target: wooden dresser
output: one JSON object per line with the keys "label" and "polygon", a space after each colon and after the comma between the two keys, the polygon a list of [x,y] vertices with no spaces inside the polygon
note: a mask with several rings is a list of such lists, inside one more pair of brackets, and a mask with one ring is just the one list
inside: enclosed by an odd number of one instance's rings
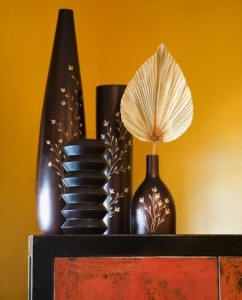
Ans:
{"label": "wooden dresser", "polygon": [[29,236],[29,300],[105,300],[174,300],[178,299],[187,300],[233,300],[242,299],[242,235],[125,235],[58,235],[54,236]]}

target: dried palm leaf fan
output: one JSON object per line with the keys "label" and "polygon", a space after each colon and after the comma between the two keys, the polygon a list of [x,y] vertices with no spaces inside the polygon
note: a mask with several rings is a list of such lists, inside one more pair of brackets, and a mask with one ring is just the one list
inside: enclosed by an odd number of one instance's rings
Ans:
{"label": "dried palm leaf fan", "polygon": [[184,133],[190,125],[193,117],[193,107],[191,93],[183,74],[179,66],[163,44],[161,44],[158,49],[156,54],[152,55],[138,70],[127,86],[125,91],[121,100],[121,115],[124,125],[131,134],[142,141],[152,142],[152,154],[156,154],[156,142],[168,142],[176,139]]}

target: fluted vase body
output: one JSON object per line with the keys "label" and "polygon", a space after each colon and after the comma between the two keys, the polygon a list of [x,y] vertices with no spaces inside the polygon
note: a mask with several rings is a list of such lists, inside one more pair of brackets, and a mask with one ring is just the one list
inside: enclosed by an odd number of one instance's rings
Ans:
{"label": "fluted vase body", "polygon": [[81,139],[77,141],[72,141],[65,146],[64,147],[65,158],[63,164],[63,166],[66,171],[63,180],[65,188],[62,197],[66,204],[62,210],[62,212],[65,218],[65,222],[62,226],[63,232],[67,234],[103,234],[107,228],[103,220],[107,212],[107,211],[103,204],[107,196],[107,195],[103,187],[108,179],[104,173],[107,163],[104,157],[106,149],[105,145],[101,140],[89,139]]}

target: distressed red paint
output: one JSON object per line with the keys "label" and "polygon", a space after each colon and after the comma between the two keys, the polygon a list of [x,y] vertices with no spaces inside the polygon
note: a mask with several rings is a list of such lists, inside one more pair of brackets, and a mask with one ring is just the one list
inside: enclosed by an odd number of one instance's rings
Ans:
{"label": "distressed red paint", "polygon": [[242,299],[242,261],[241,257],[220,257],[219,259],[220,273],[220,282],[221,288],[220,286],[221,294],[221,299],[232,300],[238,300]]}
{"label": "distressed red paint", "polygon": [[102,257],[98,258],[55,258],[55,300],[119,300],[144,300],[167,299],[171,300],[181,299],[202,300],[206,299],[213,300],[218,299],[217,274],[217,259],[208,257],[197,258],[193,257],[142,257],[138,258],[130,257]]}

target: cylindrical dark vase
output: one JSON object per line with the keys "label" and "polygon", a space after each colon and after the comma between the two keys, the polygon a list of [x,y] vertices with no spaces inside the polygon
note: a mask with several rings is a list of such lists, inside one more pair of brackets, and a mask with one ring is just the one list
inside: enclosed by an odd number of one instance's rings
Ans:
{"label": "cylindrical dark vase", "polygon": [[37,220],[42,234],[55,234],[62,233],[61,229],[64,219],[61,211],[65,202],[61,199],[62,187],[62,179],[64,172],[62,165],[63,157],[63,146],[69,141],[75,138],[80,138],[85,136],[85,122],[84,115],[83,96],[79,66],[74,20],[73,11],[66,9],[61,9],[59,12],[54,41],[52,52],[44,99],[40,128],[36,183],[36,192]]}
{"label": "cylindrical dark vase", "polygon": [[106,149],[105,145],[101,140],[87,139],[81,139],[81,140],[68,143],[64,148],[65,158],[63,164],[63,166],[66,171],[63,180],[65,187],[62,196],[66,204],[62,210],[62,212],[65,218],[65,221],[62,227],[63,232],[67,234],[103,234],[107,228],[103,220],[107,212],[107,211],[103,204],[107,196],[107,195],[103,187],[108,179],[104,173],[104,171],[107,165],[107,162],[104,156]]}
{"label": "cylindrical dark vase", "polygon": [[129,211],[132,189],[132,171],[131,167],[132,161],[132,136],[126,129],[121,121],[120,104],[122,96],[126,87],[125,85],[103,85],[97,87],[96,94],[96,130],[97,138],[103,140],[108,150],[105,157],[108,163],[106,173],[108,180],[105,189],[108,195],[104,204],[106,207],[108,212],[104,220],[107,226],[107,230],[104,234],[125,234],[129,233]]}
{"label": "cylindrical dark vase", "polygon": [[158,155],[147,155],[146,160],[146,177],[135,193],[131,205],[131,234],[176,234],[176,219],[175,204],[171,194],[166,186],[159,177],[159,166]]}

